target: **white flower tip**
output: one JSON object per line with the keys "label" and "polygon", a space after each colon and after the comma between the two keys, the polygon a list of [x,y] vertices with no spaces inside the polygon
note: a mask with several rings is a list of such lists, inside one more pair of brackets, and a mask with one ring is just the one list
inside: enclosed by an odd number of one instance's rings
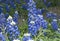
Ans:
{"label": "white flower tip", "polygon": [[25,33],[24,36],[30,36],[30,33]]}
{"label": "white flower tip", "polygon": [[35,41],[31,39],[29,40],[27,41]]}
{"label": "white flower tip", "polygon": [[3,33],[1,32],[0,32],[1,35]]}
{"label": "white flower tip", "polygon": [[21,41],[19,39],[15,39],[12,41]]}
{"label": "white flower tip", "polygon": [[39,14],[37,15],[41,18],[43,18],[43,15],[39,15]]}
{"label": "white flower tip", "polygon": [[18,14],[18,11],[15,11],[16,14]]}
{"label": "white flower tip", "polygon": [[53,21],[57,21],[57,19],[53,19]]}
{"label": "white flower tip", "polygon": [[12,19],[12,16],[9,16],[7,19],[7,20]]}
{"label": "white flower tip", "polygon": [[32,24],[36,23],[34,21],[30,21],[31,25]]}
{"label": "white flower tip", "polygon": [[13,21],[9,24],[13,25],[17,24]]}

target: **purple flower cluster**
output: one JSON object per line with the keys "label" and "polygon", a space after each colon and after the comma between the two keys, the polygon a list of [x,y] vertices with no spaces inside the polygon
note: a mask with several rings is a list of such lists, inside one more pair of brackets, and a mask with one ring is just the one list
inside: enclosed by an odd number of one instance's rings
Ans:
{"label": "purple flower cluster", "polygon": [[17,39],[19,38],[20,32],[18,29],[18,27],[16,23],[14,22],[12,17],[10,15],[7,20],[6,27],[6,33],[8,34],[8,38],[12,41],[12,40]]}
{"label": "purple flower cluster", "polygon": [[[17,25],[18,23],[18,11],[15,11],[15,13],[13,17],[11,17],[8,13],[4,14],[5,13],[0,13],[0,40],[2,41],[6,41],[4,35],[5,34],[7,34],[9,39],[12,41],[16,39],[19,39],[20,32]],[[4,33],[4,34],[3,35],[3,33]]]}
{"label": "purple flower cluster", "polygon": [[4,30],[6,30],[5,27],[6,19],[3,13],[1,13],[0,16],[0,41],[6,41],[4,34],[5,33]]}
{"label": "purple flower cluster", "polygon": [[56,19],[57,18],[57,14],[56,13],[48,12],[46,14],[47,19],[48,18]]}
{"label": "purple flower cluster", "polygon": [[28,27],[29,33],[31,33],[33,35],[37,35],[37,32],[41,26],[43,29],[47,29],[47,24],[48,24],[46,20],[44,19],[42,14],[43,14],[44,9],[37,9],[36,7],[36,3],[32,0],[30,0],[28,4],[28,7],[30,7],[26,10],[30,11],[28,13]]}
{"label": "purple flower cluster", "polygon": [[40,28],[41,27],[46,30],[47,28],[48,30],[48,27],[49,23],[51,24],[53,30],[55,31],[59,30],[58,29],[57,16],[57,14],[52,12],[46,12],[46,17],[52,21],[50,22],[47,21],[47,19],[45,20],[43,16],[43,13],[45,9],[44,8],[42,9],[38,9],[36,8],[36,4],[33,0],[29,0],[28,4],[27,2],[28,6],[28,10],[27,8],[28,12],[28,28],[30,34],[31,32],[31,35],[35,36],[33,35],[37,35],[37,33]]}
{"label": "purple flower cluster", "polygon": [[51,2],[46,2],[49,0],[44,0],[44,5],[45,3],[46,7],[50,7],[51,6]]}
{"label": "purple flower cluster", "polygon": [[27,34],[24,34],[22,41],[34,41],[29,33],[25,33]]}
{"label": "purple flower cluster", "polygon": [[56,19],[53,19],[53,21],[51,23],[53,30],[58,30],[58,24]]}
{"label": "purple flower cluster", "polygon": [[11,11],[11,7],[12,8],[16,9],[16,3],[20,4],[20,0],[0,0],[0,3],[5,5],[1,5],[0,8],[0,13],[5,11],[2,10],[5,8],[6,12],[10,12]]}
{"label": "purple flower cluster", "polygon": [[19,16],[18,10],[17,12],[16,10],[13,16],[13,21],[17,23],[15,24],[18,24],[18,20]]}

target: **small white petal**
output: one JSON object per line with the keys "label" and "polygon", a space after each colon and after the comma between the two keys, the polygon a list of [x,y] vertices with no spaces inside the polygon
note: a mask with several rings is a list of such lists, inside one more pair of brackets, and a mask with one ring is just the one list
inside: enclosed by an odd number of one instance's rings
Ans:
{"label": "small white petal", "polygon": [[9,24],[13,25],[17,24],[13,21]]}
{"label": "small white petal", "polygon": [[37,15],[41,18],[43,18],[43,15],[39,15],[39,14]]}
{"label": "small white petal", "polygon": [[12,41],[19,41],[21,40],[15,39]]}
{"label": "small white petal", "polygon": [[35,41],[33,40],[29,39],[31,40],[26,40],[29,41]]}
{"label": "small white petal", "polygon": [[53,21],[57,21],[57,19],[53,19]]}
{"label": "small white petal", "polygon": [[30,33],[25,33],[24,36],[30,36]]}
{"label": "small white petal", "polygon": [[9,16],[7,19],[7,21],[13,18],[11,17],[13,16]]}
{"label": "small white petal", "polygon": [[30,21],[31,25],[32,24],[36,23],[34,21]]}
{"label": "small white petal", "polygon": [[16,14],[18,14],[18,11],[15,11]]}

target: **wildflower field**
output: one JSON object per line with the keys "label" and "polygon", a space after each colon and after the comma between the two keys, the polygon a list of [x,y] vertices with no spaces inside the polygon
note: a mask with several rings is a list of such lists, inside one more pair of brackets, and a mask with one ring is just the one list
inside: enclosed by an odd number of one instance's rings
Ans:
{"label": "wildflower field", "polygon": [[0,41],[60,41],[60,0],[0,0]]}

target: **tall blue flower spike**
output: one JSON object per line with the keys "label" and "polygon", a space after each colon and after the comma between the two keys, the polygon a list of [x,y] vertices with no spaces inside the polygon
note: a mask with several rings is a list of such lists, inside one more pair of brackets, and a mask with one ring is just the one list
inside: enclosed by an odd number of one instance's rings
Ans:
{"label": "tall blue flower spike", "polygon": [[36,8],[36,4],[33,0],[29,0],[28,4],[27,2],[28,6],[28,9],[26,10],[30,11],[28,13],[28,26],[29,34],[30,32],[33,36],[38,34],[37,33],[37,32],[41,26],[43,29],[47,29],[48,23],[44,18],[43,16],[44,8],[42,9],[38,9]]}
{"label": "tall blue flower spike", "polygon": [[10,35],[8,37],[10,41],[16,40],[19,39],[20,31],[19,32],[18,27],[15,22],[14,22],[12,17],[10,15],[7,20],[6,29],[6,33]]}
{"label": "tall blue flower spike", "polygon": [[5,30],[5,25],[6,21],[5,17],[3,13],[1,13],[0,16],[0,41],[6,41],[5,36],[3,33],[6,33],[4,32]]}
{"label": "tall blue flower spike", "polygon": [[[40,10],[40,13],[38,9],[37,11],[36,5],[34,4],[36,4],[33,0],[29,0],[28,5],[29,8],[26,10],[30,11],[28,13],[28,18],[29,16],[28,21],[28,25],[29,29],[28,27],[29,33],[31,33],[33,35],[37,35],[37,31],[39,30],[41,23],[40,25],[40,21],[43,20],[43,16],[40,14],[42,14]],[[41,20],[39,20],[40,18]]]}
{"label": "tall blue flower spike", "polygon": [[[36,18],[37,16],[36,17],[37,12],[36,8],[34,6],[35,4],[33,0],[29,0],[28,6],[29,8],[28,7],[29,15],[28,13],[29,20],[28,18],[28,23],[29,29],[28,27],[29,33],[32,33],[30,34],[35,35],[37,32],[36,26],[37,27],[35,23]],[[34,13],[34,14],[33,15],[33,13]],[[35,18],[34,19],[34,17],[35,17]]]}
{"label": "tall blue flower spike", "polygon": [[6,19],[3,12],[2,14],[1,12],[0,17],[0,22],[1,26],[4,26],[6,22]]}
{"label": "tall blue flower spike", "polygon": [[54,19],[53,20],[51,23],[52,29],[54,30],[58,30],[58,26],[57,21],[58,20]]}
{"label": "tall blue flower spike", "polygon": [[57,14],[55,13],[52,14],[52,19],[56,19],[57,18]]}

